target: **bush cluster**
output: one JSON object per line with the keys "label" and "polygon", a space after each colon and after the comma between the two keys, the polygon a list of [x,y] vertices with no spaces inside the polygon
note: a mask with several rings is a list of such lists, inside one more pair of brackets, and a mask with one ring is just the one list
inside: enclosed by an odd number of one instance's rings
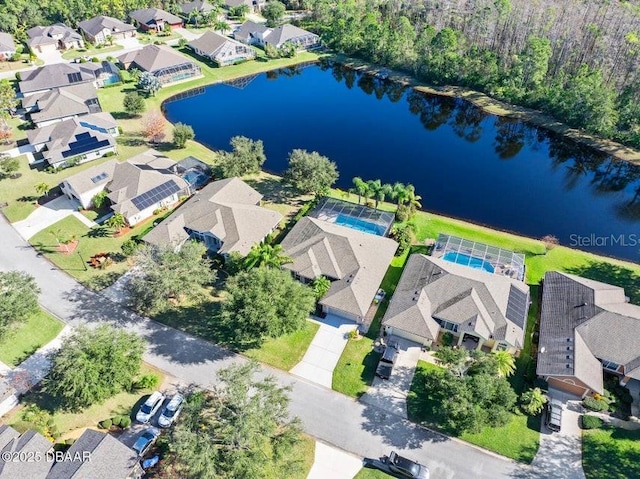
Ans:
{"label": "bush cluster", "polygon": [[597,399],[592,397],[588,397],[583,400],[583,404],[586,408],[595,412],[607,411],[609,406],[608,402],[603,399]]}
{"label": "bush cluster", "polygon": [[593,416],[585,415],[581,415],[581,425],[582,429],[597,429],[603,427],[603,422],[600,418]]}

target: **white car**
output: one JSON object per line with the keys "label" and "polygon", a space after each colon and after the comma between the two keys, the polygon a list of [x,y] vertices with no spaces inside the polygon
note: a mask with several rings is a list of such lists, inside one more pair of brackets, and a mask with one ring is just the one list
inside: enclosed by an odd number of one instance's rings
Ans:
{"label": "white car", "polygon": [[136,415],[136,420],[141,423],[144,424],[148,423],[153,416],[160,408],[165,398],[165,395],[157,391],[152,393],[149,397],[141,407]]}
{"label": "white car", "polygon": [[164,409],[158,419],[158,425],[163,428],[170,427],[173,423],[178,417],[181,411],[184,401],[183,396],[179,394],[175,394]]}

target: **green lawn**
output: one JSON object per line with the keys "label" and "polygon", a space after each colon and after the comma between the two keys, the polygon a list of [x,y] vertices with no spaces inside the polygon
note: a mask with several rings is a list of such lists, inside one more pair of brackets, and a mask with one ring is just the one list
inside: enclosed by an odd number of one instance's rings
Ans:
{"label": "green lawn", "polygon": [[[538,450],[540,419],[517,414],[512,414],[511,420],[506,426],[494,428],[486,428],[481,432],[476,434],[464,433],[458,437],[466,441],[505,456],[524,463],[530,463]],[[419,361],[407,400],[408,418],[413,421],[444,432],[451,435],[453,431],[448,431],[440,425],[439,411],[437,402],[424,387],[424,377],[431,374],[436,374],[443,369],[431,363]]]}
{"label": "green lawn", "polygon": [[373,351],[373,339],[365,336],[358,340],[349,340],[333,372],[332,385],[332,389],[352,397],[359,397],[365,393],[367,389],[374,379],[376,366],[381,355]]}
{"label": "green lawn", "polygon": [[[77,413],[66,412],[57,410],[55,399],[43,392],[31,392],[21,400],[22,405],[35,404],[50,413],[56,427],[62,438],[78,436],[73,432],[81,428],[96,427],[98,422],[119,415],[130,416],[141,403],[141,399],[152,391],[146,390],[134,392],[122,392],[110,398],[102,404],[97,404]],[[6,423],[14,427],[21,432],[34,427],[34,425],[24,421],[22,416],[23,408],[20,408],[9,416],[5,417]],[[160,377],[160,385],[165,378],[162,372],[144,363],[141,367],[140,375],[153,373]]]}
{"label": "green lawn", "polygon": [[366,468],[362,468],[354,477],[353,479],[387,479],[393,477],[379,470]]}
{"label": "green lawn", "polygon": [[63,328],[64,324],[43,310],[33,315],[25,322],[10,331],[0,342],[0,361],[11,366],[15,366],[19,364],[42,346],[54,339],[60,332]]}
{"label": "green lawn", "polygon": [[[154,221],[155,217],[149,219],[133,228],[127,233],[119,237],[114,237],[111,230],[105,227],[95,227],[90,229],[73,216],[69,216],[33,236],[29,242],[40,252],[62,270],[66,272],[82,283],[94,289],[101,289],[111,284],[130,267],[125,257],[103,270],[90,267],[87,263],[91,257],[99,253],[106,252],[121,254],[121,246],[123,242],[142,232],[146,227]],[[61,230],[63,234],[61,239],[74,237],[80,241],[76,250],[70,254],[58,252],[56,238],[52,233]]]}
{"label": "green lawn", "polygon": [[95,55],[113,52],[116,52],[125,48],[121,45],[115,44],[110,46],[106,46],[101,48],[75,49],[68,50],[62,54],[62,58],[66,60],[73,60],[73,59],[85,56],[94,57]]}
{"label": "green lawn", "polygon": [[632,431],[616,428],[604,428],[600,429],[588,430],[583,431],[583,444],[582,459],[584,472],[587,479],[623,479],[640,477],[640,430]]}
{"label": "green lawn", "polygon": [[247,350],[243,354],[249,357],[283,370],[288,371],[300,361],[306,352],[318,329],[319,325],[315,322],[307,321],[305,328],[300,331],[282,336],[276,339],[268,339],[259,348]]}

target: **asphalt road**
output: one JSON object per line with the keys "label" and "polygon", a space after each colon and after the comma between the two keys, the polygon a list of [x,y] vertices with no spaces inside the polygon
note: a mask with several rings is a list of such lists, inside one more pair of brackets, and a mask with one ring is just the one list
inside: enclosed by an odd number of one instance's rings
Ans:
{"label": "asphalt road", "polygon": [[[458,441],[431,432],[377,407],[361,403],[331,390],[295,377],[285,372],[265,367],[266,371],[276,376],[282,384],[291,385],[291,412],[301,418],[306,432],[315,438],[362,457],[379,457],[395,450],[430,467],[433,479],[533,477],[534,472],[529,468]],[[98,294],[87,290],[65,273],[56,268],[28,245],[0,214],[0,270],[23,270],[34,276],[41,289],[40,301],[42,306],[71,325],[112,323],[137,332],[149,342],[144,360],[183,381],[205,388],[214,384],[217,370],[237,361],[245,361],[243,357],[207,342],[139,316]]]}

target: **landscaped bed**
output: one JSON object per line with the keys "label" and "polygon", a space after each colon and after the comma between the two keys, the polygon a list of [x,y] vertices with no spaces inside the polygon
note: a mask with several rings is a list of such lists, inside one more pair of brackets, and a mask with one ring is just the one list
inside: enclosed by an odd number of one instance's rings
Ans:
{"label": "landscaped bed", "polygon": [[582,453],[584,473],[587,479],[624,479],[640,477],[640,430],[632,431],[606,426],[602,428],[583,431],[583,449]]}
{"label": "landscaped bed", "polygon": [[12,330],[0,341],[0,361],[10,366],[16,366],[26,359],[39,348],[54,339],[64,327],[63,323],[41,309],[39,312],[35,314]]}
{"label": "landscaped bed", "polygon": [[[501,427],[485,428],[479,433],[464,433],[458,436],[464,440],[518,461],[528,463],[532,461],[538,449],[539,437],[540,419],[512,413],[510,422],[505,426]],[[408,419],[454,436],[456,434],[442,427],[440,423],[438,403],[431,396],[430,392],[424,389],[424,377],[431,374],[436,374],[443,369],[431,363],[419,361],[407,401]]]}

